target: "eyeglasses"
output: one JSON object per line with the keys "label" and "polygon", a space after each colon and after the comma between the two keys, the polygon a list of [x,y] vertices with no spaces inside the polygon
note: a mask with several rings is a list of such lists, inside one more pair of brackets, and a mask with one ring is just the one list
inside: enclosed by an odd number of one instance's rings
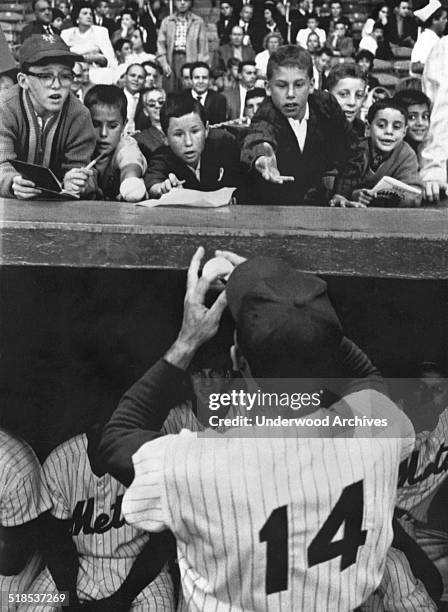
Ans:
{"label": "eyeglasses", "polygon": [[74,80],[74,76],[72,72],[66,72],[60,73],[56,75],[52,73],[36,73],[27,71],[23,73],[37,78],[41,83],[44,87],[52,87],[57,79],[62,87],[66,87],[70,85]]}
{"label": "eyeglasses", "polygon": [[144,103],[144,105],[145,107],[154,108],[157,106],[162,107],[165,102],[165,100],[161,99],[160,100],[150,101]]}

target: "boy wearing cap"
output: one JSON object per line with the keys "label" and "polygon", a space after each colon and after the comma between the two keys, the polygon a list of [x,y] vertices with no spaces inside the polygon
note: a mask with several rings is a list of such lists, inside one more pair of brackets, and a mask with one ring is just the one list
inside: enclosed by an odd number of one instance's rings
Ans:
{"label": "boy wearing cap", "polygon": [[40,195],[41,191],[29,180],[22,177],[9,162],[16,159],[50,168],[63,184],[64,190],[78,196],[87,196],[96,192],[96,182],[93,170],[85,168],[92,158],[95,145],[95,137],[89,112],[70,91],[73,78],[72,71],[75,61],[81,61],[81,57],[71,52],[65,43],[57,36],[45,34],[31,36],[23,44],[19,52],[20,68],[17,85],[0,94],[0,196],[5,197],[15,197],[21,199],[29,199]]}
{"label": "boy wearing cap", "polygon": [[350,193],[361,176],[362,162],[362,153],[359,140],[334,97],[327,92],[314,92],[313,63],[311,56],[305,49],[291,45],[281,47],[271,55],[267,66],[268,96],[253,119],[242,150],[242,160],[250,171],[253,181],[254,191],[253,204],[312,205],[326,205],[329,195],[323,184],[323,176],[336,168],[338,172],[335,189],[335,194],[346,195]]}

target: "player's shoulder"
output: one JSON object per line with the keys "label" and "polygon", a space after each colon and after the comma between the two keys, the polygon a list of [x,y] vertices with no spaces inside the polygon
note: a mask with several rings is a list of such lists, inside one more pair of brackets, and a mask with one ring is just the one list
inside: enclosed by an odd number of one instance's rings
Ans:
{"label": "player's shoulder", "polygon": [[53,467],[56,469],[60,469],[62,465],[71,466],[71,470],[76,470],[79,466],[80,462],[87,452],[87,438],[86,434],[82,433],[68,439],[56,447],[47,457],[44,463],[44,469],[47,470]]}
{"label": "player's shoulder", "polygon": [[4,430],[0,430],[0,463],[3,474],[14,474],[20,472],[22,476],[27,472],[40,471],[40,464],[36,455],[27,442],[20,438]]}

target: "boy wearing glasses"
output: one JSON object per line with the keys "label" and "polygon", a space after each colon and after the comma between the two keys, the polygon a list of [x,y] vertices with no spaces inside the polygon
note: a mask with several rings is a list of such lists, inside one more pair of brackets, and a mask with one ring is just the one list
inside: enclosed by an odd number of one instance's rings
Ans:
{"label": "boy wearing glasses", "polygon": [[62,183],[65,191],[78,196],[87,196],[96,192],[95,172],[91,169],[85,168],[92,158],[95,146],[95,136],[89,112],[70,91],[73,80],[72,70],[75,62],[82,60],[81,56],[75,55],[59,37],[48,34],[31,36],[22,45],[19,56],[20,66],[18,85],[0,94],[0,196],[27,199],[38,197],[42,193],[33,182],[22,177],[9,162],[16,159],[50,168]]}

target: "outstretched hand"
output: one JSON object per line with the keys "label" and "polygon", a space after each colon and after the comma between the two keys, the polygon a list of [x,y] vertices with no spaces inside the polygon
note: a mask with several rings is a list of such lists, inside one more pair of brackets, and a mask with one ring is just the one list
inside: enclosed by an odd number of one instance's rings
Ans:
{"label": "outstretched hand", "polygon": [[281,175],[277,165],[277,161],[273,148],[267,143],[264,144],[265,153],[257,158],[254,165],[256,170],[260,173],[263,179],[270,182],[278,184],[282,184],[286,182],[291,182],[295,180],[293,176],[285,176]]}

